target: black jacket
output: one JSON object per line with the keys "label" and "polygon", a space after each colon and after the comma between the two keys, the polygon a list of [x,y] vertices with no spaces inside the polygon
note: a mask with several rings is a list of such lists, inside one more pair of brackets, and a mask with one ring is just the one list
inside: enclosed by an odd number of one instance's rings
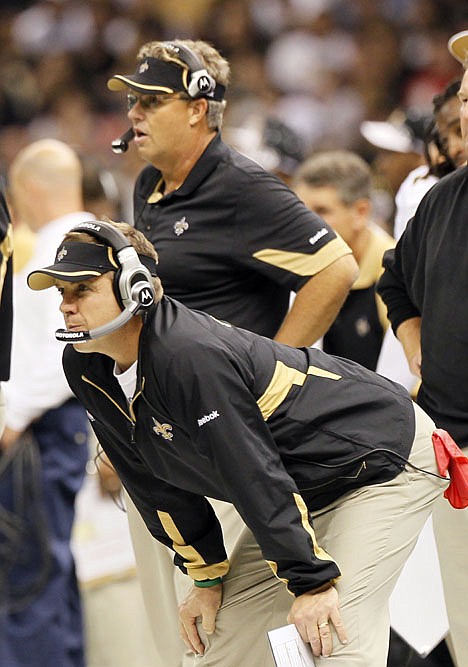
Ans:
{"label": "black jacket", "polygon": [[225,573],[228,567],[219,524],[205,496],[232,502],[255,535],[267,560],[296,596],[340,575],[337,564],[315,544],[309,511],[320,508],[353,489],[391,479],[399,473],[410,450],[414,434],[414,412],[409,394],[400,386],[351,362],[310,348],[295,349],[219,321],[207,314],[190,310],[166,296],[147,317],[140,340],[137,388],[129,408],[113,372],[114,362],[104,355],[77,353],[70,344],[64,351],[64,368],[71,387],[90,414],[94,431],[154,536],[176,550],[175,562],[197,580]]}
{"label": "black jacket", "polygon": [[395,331],[407,319],[421,316],[422,381],[417,400],[439,427],[447,430],[461,447],[468,447],[468,375],[466,368],[468,353],[468,318],[467,314],[468,274],[468,167],[464,167],[441,179],[425,196],[394,250],[386,252],[384,259],[385,270],[378,284],[378,290],[387,306],[389,318]]}

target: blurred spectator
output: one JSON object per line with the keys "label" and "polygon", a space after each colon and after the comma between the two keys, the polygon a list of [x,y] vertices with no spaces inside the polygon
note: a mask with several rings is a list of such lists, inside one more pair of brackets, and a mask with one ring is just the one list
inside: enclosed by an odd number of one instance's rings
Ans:
{"label": "blurred spectator", "polygon": [[[252,113],[276,118],[299,133],[305,151],[347,148],[369,157],[358,130],[362,119],[384,120],[395,107],[407,107],[410,99],[419,104],[422,90],[428,103],[431,94],[455,74],[443,47],[456,22],[468,19],[466,8],[454,0],[359,0],[353,4],[342,0],[183,0],[179,2],[143,0],[41,0],[37,2],[19,0],[2,3],[0,30],[0,120],[9,125],[26,127],[26,142],[50,135],[73,145],[78,151],[92,154],[108,167],[115,164],[109,149],[110,140],[119,134],[117,101],[105,89],[104,83],[114,71],[130,71],[138,44],[178,34],[182,36],[208,39],[230,60],[233,72],[226,123],[241,127]],[[425,78],[431,82],[428,87],[420,83]],[[0,160],[4,153],[0,136]],[[127,165],[120,161],[117,170]],[[9,167],[10,155],[3,167]],[[85,117],[79,119],[80,107]],[[66,124],[77,128],[63,129]]]}
{"label": "blurred spectator", "polygon": [[338,28],[332,12],[330,0],[318,0],[312,3],[293,2],[290,17],[291,25],[271,42],[265,54],[265,71],[270,84],[278,91],[279,97],[275,104],[275,114],[301,136],[307,151],[319,147],[349,145],[350,136],[354,134],[362,117],[362,106],[358,97],[349,87],[350,74],[355,64],[356,48],[353,36]]}
{"label": "blurred spectator", "polygon": [[384,304],[375,292],[375,286],[382,271],[382,258],[384,251],[394,246],[394,239],[372,221],[371,190],[371,170],[365,161],[356,154],[346,151],[330,151],[316,154],[306,160],[295,173],[292,180],[293,189],[309,208],[326,221],[345,241],[351,249],[359,267],[359,275],[337,317],[323,337],[322,347],[325,352],[353,360],[371,370],[375,370],[384,334],[389,325]]}
{"label": "blurred spectator", "polygon": [[361,125],[361,132],[364,137],[374,148],[374,156],[372,163],[374,178],[374,200],[377,214],[380,219],[386,220],[389,232],[393,231],[395,207],[394,200],[401,184],[412,170],[424,163],[424,139],[427,125],[429,121],[428,117],[397,109],[384,121],[364,121]]}
{"label": "blurred spectator", "polygon": [[14,217],[30,227],[38,235],[32,258],[14,278],[15,300],[11,377],[5,388],[7,410],[6,427],[1,440],[3,472],[0,482],[0,502],[4,521],[0,539],[2,545],[0,635],[0,664],[10,667],[48,667],[52,664],[62,667],[83,667],[85,663],[80,601],[70,543],[75,497],[83,480],[87,458],[87,415],[69,389],[61,365],[61,349],[50,333],[62,325],[57,311],[55,294],[31,301],[25,275],[45,261],[51,261],[64,233],[77,222],[89,219],[90,215],[81,211],[81,171],[78,158],[70,148],[58,141],[46,140],[28,146],[17,154],[9,170],[11,199]]}
{"label": "blurred spectator", "polygon": [[400,43],[401,33],[389,22],[378,14],[359,23],[356,27],[356,43],[357,51],[354,69],[352,73],[352,81],[363,106],[363,112],[362,121],[366,118],[383,119],[400,103],[400,89],[403,67],[400,50]]}
{"label": "blurred spectator", "polygon": [[78,52],[85,50],[89,47],[94,36],[92,11],[88,3],[84,3],[77,0],[40,0],[16,16],[13,26],[13,35],[15,43],[26,55],[31,56],[43,55],[47,53]]}
{"label": "blurred spectator", "polygon": [[466,153],[461,134],[459,109],[460,105],[457,94],[460,86],[460,80],[456,80],[448,85],[443,92],[433,96],[433,115],[432,122],[427,127],[425,163],[412,170],[401,184],[395,197],[396,210],[394,224],[394,237],[398,240],[403,232],[409,219],[413,216],[419,203],[426,192],[442,176],[449,173],[466,162]]}
{"label": "blurred spectator", "polygon": [[83,172],[83,194],[84,206],[86,210],[91,212],[96,218],[101,219],[105,216],[113,220],[120,220],[122,217],[122,205],[120,192],[116,179],[111,171],[103,167],[97,159],[91,156],[81,156],[81,161]]}
{"label": "blurred spectator", "polygon": [[433,112],[436,125],[435,126],[437,142],[437,146],[445,161],[449,163],[442,175],[449,172],[465,163],[467,158],[465,145],[462,137],[460,119],[460,102],[458,98],[458,93],[461,83],[461,78],[449,83],[442,93],[435,95],[433,99]]}
{"label": "blurred spectator", "polygon": [[294,172],[304,158],[303,146],[299,136],[284,123],[272,117],[264,117],[260,115],[251,115],[248,122],[240,127],[226,127],[223,132],[226,143],[230,144],[240,152],[259,163],[263,168],[274,173],[288,184]]}

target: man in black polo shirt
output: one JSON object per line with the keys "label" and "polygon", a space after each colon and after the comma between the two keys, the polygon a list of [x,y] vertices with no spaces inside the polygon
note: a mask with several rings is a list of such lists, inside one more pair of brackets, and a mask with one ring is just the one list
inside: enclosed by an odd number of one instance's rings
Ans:
{"label": "man in black polo shirt", "polygon": [[[214,48],[201,41],[178,41],[172,42],[151,42],[140,48],[136,73],[113,76],[108,83],[110,90],[127,91],[128,112],[139,156],[149,163],[137,179],[134,196],[134,223],[159,250],[159,270],[167,293],[190,307],[206,311],[216,317],[293,346],[311,345],[327,330],[335,318],[357,274],[357,268],[350,250],[326,223],[307,209],[283,182],[225,144],[219,135],[225,106],[224,96],[230,73],[229,64]],[[168,619],[172,616],[161,609],[161,590],[167,592],[166,607],[174,596],[168,589],[172,570],[167,554],[157,545],[149,545],[158,552],[157,558],[148,556],[147,531],[135,529],[136,518],[130,506],[129,515],[140,574],[149,569],[143,588],[164,667],[178,667],[181,663],[170,641],[166,652],[162,647],[170,635]],[[226,533],[235,535],[240,526],[223,506],[223,527]],[[288,314],[290,291],[298,294]],[[177,628],[172,628],[177,643]]]}

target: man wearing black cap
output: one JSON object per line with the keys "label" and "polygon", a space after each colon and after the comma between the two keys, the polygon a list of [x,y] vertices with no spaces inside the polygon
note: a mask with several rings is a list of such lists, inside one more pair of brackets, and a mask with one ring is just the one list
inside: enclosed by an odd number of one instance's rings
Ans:
{"label": "man wearing black cap", "polygon": [[[468,352],[468,332],[466,306],[468,263],[468,166],[461,167],[444,177],[426,194],[395,248],[384,256],[384,272],[377,288],[387,306],[389,318],[395,333],[401,342],[411,371],[422,380],[416,401],[431,415],[438,427],[447,429],[462,448],[468,449],[468,375],[466,367]],[[456,511],[440,502],[435,506],[433,521],[450,629],[449,646],[456,667],[468,667],[468,652],[466,603],[468,596],[468,571],[466,564],[468,525],[468,510]],[[449,41],[449,51],[466,67],[459,91],[461,133],[466,157],[468,150],[468,30],[454,35]]]}
{"label": "man wearing black cap", "polygon": [[[348,360],[330,356],[313,348],[294,348],[230,325],[163,295],[161,281],[156,275],[156,254],[149,240],[128,225],[99,221],[77,225],[64,238],[51,265],[31,271],[27,282],[34,291],[57,286],[66,328],[55,336],[72,343],[65,348],[63,363],[69,385],[88,411],[94,431],[154,537],[172,549],[175,563],[193,584],[180,610],[180,633],[202,666],[247,667],[273,664],[255,642],[248,641],[273,617],[277,588],[290,591],[287,614],[316,656],[316,666],[385,667],[389,632],[388,597],[421,529],[447,482],[438,475],[431,439],[434,424],[400,386]],[[230,559],[226,555],[222,531],[206,495],[233,503],[247,524]],[[259,639],[267,646],[265,633]]]}
{"label": "man wearing black cap", "polygon": [[[229,63],[213,48],[203,41],[177,40],[173,42],[149,42],[139,50],[136,72],[116,75],[108,82],[109,89],[127,91],[128,114],[138,154],[148,163],[137,179],[134,196],[134,222],[159,251],[161,275],[166,293],[191,307],[203,310],[216,317],[294,346],[311,345],[326,331],[335,318],[358,271],[350,250],[326,223],[309,211],[280,180],[224,143],[220,134],[230,73]],[[147,547],[139,548],[148,537],[132,527],[140,574],[148,570],[144,588],[158,647],[162,650],[170,635],[167,616],[155,601],[164,588],[170,605],[168,558],[158,545],[150,547],[158,552],[157,563],[148,556]],[[179,667],[180,661],[170,641],[161,663],[165,667]],[[288,314],[290,291],[298,293]],[[154,595],[147,594],[152,581]],[[173,627],[176,643],[178,639],[177,628]],[[131,528],[133,520],[131,507],[129,512]],[[166,570],[158,574],[166,560]]]}

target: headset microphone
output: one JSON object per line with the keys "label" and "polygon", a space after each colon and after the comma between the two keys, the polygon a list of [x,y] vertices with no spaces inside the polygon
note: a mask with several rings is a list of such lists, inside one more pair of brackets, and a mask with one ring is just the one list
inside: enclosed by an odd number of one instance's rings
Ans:
{"label": "headset microphone", "polygon": [[105,324],[88,331],[69,331],[65,329],[60,329],[55,332],[56,339],[62,342],[77,344],[81,343],[107,335],[115,331],[131,320],[137,312],[147,308],[154,303],[154,291],[149,287],[147,282],[143,280],[136,283],[131,287],[132,300],[118,316],[109,322]]}
{"label": "headset microphone", "polygon": [[119,316],[110,322],[89,331],[69,331],[65,329],[60,329],[55,332],[56,339],[62,342],[76,344],[88,341],[106,335],[115,331],[128,322],[133,317],[136,306],[133,310],[129,308],[120,313]]}
{"label": "headset microphone", "polygon": [[133,139],[135,135],[133,128],[129,128],[122,136],[112,141],[112,151],[116,154],[121,154],[127,151],[129,142]]}

